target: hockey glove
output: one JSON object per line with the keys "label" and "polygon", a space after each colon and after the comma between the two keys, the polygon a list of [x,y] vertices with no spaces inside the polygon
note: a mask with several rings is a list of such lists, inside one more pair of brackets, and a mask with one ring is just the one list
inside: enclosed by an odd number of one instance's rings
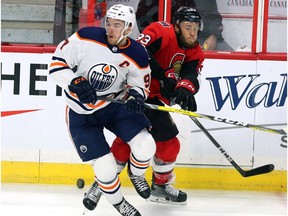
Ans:
{"label": "hockey glove", "polygon": [[143,113],[145,107],[144,104],[145,101],[143,96],[139,94],[136,90],[130,89],[129,92],[129,96],[126,103],[126,107],[129,112],[135,112],[141,114]]}
{"label": "hockey glove", "polygon": [[160,84],[160,89],[161,95],[165,98],[170,100],[171,98],[175,97],[175,90],[176,84],[177,84],[175,75],[173,66],[172,68],[171,66],[170,68],[168,68],[163,71],[164,75],[162,80],[159,80]]}
{"label": "hockey glove", "polygon": [[197,106],[196,101],[194,97],[194,94],[196,91],[192,83],[188,80],[180,80],[176,87],[176,94],[175,103],[180,105],[182,109],[195,112],[196,110],[197,112]]}
{"label": "hockey glove", "polygon": [[88,80],[81,76],[80,76],[73,79],[68,87],[70,91],[76,94],[78,98],[81,103],[90,103],[95,104],[95,103],[97,100],[96,90],[93,87],[89,82]]}

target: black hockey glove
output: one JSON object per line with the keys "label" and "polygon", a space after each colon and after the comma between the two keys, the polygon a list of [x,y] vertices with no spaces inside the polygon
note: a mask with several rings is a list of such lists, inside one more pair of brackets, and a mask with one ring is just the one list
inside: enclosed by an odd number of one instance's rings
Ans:
{"label": "black hockey glove", "polygon": [[129,112],[135,112],[141,114],[143,113],[145,107],[144,104],[145,101],[143,96],[139,94],[136,90],[131,89],[130,91],[129,89],[129,96],[126,103],[126,107]]}
{"label": "black hockey glove", "polygon": [[182,109],[195,112],[196,110],[197,112],[197,106],[196,101],[194,96],[194,92],[196,92],[196,91],[192,83],[188,80],[180,80],[177,85],[176,88],[176,94],[175,103],[180,105]]}
{"label": "black hockey glove", "polygon": [[175,97],[175,88],[177,83],[173,67],[172,67],[165,69],[162,73],[164,74],[163,79],[159,80],[160,84],[160,91],[162,96],[167,99],[170,100],[170,99]]}
{"label": "black hockey glove", "polygon": [[97,100],[96,90],[93,87],[89,82],[88,80],[81,76],[80,76],[73,79],[68,87],[70,91],[76,94],[78,98],[81,103],[90,103],[95,104],[95,103]]}

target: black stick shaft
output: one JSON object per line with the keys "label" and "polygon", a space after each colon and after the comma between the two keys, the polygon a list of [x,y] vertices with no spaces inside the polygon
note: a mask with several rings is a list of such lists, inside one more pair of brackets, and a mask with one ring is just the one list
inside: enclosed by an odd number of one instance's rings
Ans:
{"label": "black stick shaft", "polygon": [[242,170],[241,168],[230,156],[223,148],[214,138],[199,121],[194,117],[190,117],[194,122],[203,132],[210,140],[219,150],[225,157],[233,166],[243,177],[247,177],[257,175],[266,173],[270,172],[274,170],[274,165],[272,164],[265,165],[251,170],[247,171]]}
{"label": "black stick shaft", "polygon": [[[199,115],[199,114],[191,112],[184,110],[180,110],[182,114],[186,114],[182,112],[188,112],[193,114],[193,116],[189,115],[188,115],[195,123],[204,133],[210,140],[219,150],[225,157],[233,166],[243,177],[246,177],[253,176],[270,172],[274,170],[274,165],[272,164],[265,165],[251,170],[245,171],[241,169],[241,168],[230,156],[223,148],[214,138],[206,129],[196,118],[197,117],[202,117],[197,115]],[[170,109],[163,106],[154,105],[150,104],[145,104],[146,107],[152,109],[168,112],[175,112],[174,109]],[[127,102],[122,100],[112,98],[102,97],[98,97],[99,99],[121,104],[125,104]]]}

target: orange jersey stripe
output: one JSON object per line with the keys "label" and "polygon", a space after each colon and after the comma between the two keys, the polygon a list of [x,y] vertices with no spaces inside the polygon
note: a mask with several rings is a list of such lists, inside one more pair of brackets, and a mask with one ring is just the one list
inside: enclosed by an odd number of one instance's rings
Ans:
{"label": "orange jersey stripe", "polygon": [[137,67],[137,68],[142,69],[146,69],[150,66],[148,64],[147,67],[141,67],[131,58],[123,53],[120,54],[126,57],[124,58],[126,58],[133,62]]}
{"label": "orange jersey stripe", "polygon": [[87,106],[89,106],[91,108],[96,108],[101,106],[107,102],[108,101],[101,100],[103,101],[101,101],[95,105],[94,105],[90,103],[91,104],[87,104]]}
{"label": "orange jersey stripe", "polygon": [[140,167],[145,167],[149,166],[150,162],[151,161],[144,163],[140,163],[134,160],[134,159],[131,155],[130,157],[130,161],[134,164]]}
{"label": "orange jersey stripe", "polygon": [[80,40],[92,42],[98,44],[102,46],[107,47],[107,45],[99,42],[95,40],[84,38],[81,37],[78,33],[77,31],[76,34],[76,35],[79,39]]}
{"label": "orange jersey stripe", "polygon": [[59,62],[55,62],[50,64],[51,67],[58,66],[68,66],[69,67],[67,64]]}
{"label": "orange jersey stripe", "polygon": [[115,183],[116,184],[114,184],[110,186],[106,186],[102,184],[98,181],[97,181],[99,186],[102,187],[100,188],[107,191],[116,189],[117,187],[120,183],[119,177],[117,175],[117,179]]}

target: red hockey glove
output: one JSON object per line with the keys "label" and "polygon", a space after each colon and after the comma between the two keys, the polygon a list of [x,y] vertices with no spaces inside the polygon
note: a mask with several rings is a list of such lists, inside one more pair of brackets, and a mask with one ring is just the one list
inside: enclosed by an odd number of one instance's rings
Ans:
{"label": "red hockey glove", "polygon": [[188,80],[180,80],[177,85],[176,88],[176,94],[175,103],[180,105],[182,109],[192,111],[194,112],[197,111],[197,106],[196,101],[194,97],[194,92],[195,94],[196,90],[193,84]]}
{"label": "red hockey glove", "polygon": [[174,68],[172,67],[170,67],[166,69],[162,72],[164,75],[163,77],[160,81],[159,79],[160,85],[160,91],[162,96],[167,99],[170,100],[170,99],[175,97],[175,88],[177,83],[175,75]]}
{"label": "red hockey glove", "polygon": [[76,94],[78,98],[81,103],[90,103],[95,104],[95,103],[97,100],[96,90],[93,87],[89,82],[88,80],[81,76],[80,76],[73,79],[68,87],[70,91]]}

